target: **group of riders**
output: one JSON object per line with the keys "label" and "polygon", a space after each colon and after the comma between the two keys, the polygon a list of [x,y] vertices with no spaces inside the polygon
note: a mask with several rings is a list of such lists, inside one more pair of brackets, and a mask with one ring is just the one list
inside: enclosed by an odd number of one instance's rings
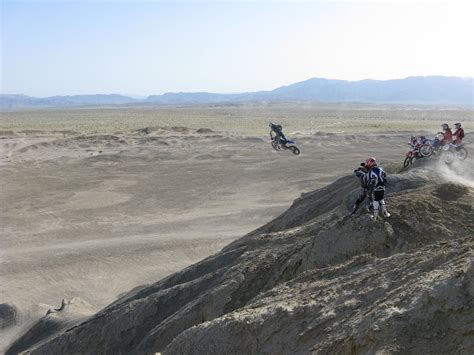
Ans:
{"label": "group of riders", "polygon": [[440,127],[444,130],[438,134],[440,136],[436,136],[434,140],[430,141],[429,139],[424,136],[412,136],[409,143],[414,150],[418,147],[423,144],[432,143],[433,148],[437,149],[447,144],[453,144],[457,145],[461,144],[464,137],[464,128],[461,127],[461,123],[458,122],[454,124],[455,131],[453,132],[447,123],[443,123]]}
{"label": "group of riders", "polygon": [[[446,122],[441,125],[442,131],[437,134],[433,140],[431,140],[422,135],[420,136],[412,136],[408,143],[411,147],[410,156],[428,156],[432,154],[430,153],[437,154],[445,145],[453,145],[454,147],[458,147],[462,145],[462,141],[465,135],[464,130],[460,122],[454,124],[455,129],[454,133]],[[428,147],[428,153],[423,151],[423,147]]]}
{"label": "group of riders", "polygon": [[438,141],[435,139],[436,144],[444,145],[447,144],[452,143],[456,145],[462,143],[462,141],[465,135],[464,133],[464,129],[462,127],[460,122],[458,122],[454,124],[455,129],[454,134],[451,129],[447,123],[442,124],[443,135],[442,139]]}
{"label": "group of riders", "polygon": [[[390,216],[385,203],[384,198],[387,182],[386,172],[380,167],[374,157],[369,157],[366,161],[361,163],[354,173],[360,180],[361,189],[353,206],[351,215],[355,214],[364,200],[368,200],[366,208],[370,215],[371,219],[377,220],[380,210],[385,218]],[[441,126],[443,130],[442,135],[429,142],[434,151],[448,144],[460,145],[465,135],[460,122],[454,124],[455,129],[454,134],[447,123],[443,123]],[[273,143],[284,146],[291,142],[283,133],[282,126],[270,121],[269,125],[270,129],[270,137]],[[427,144],[428,140],[423,136],[413,136],[409,143],[413,149],[418,149],[422,145]]]}
{"label": "group of riders", "polygon": [[[442,128],[442,132],[440,132],[440,136],[435,138],[432,142],[432,147],[437,148],[451,143],[457,145],[461,143],[465,135],[464,130],[460,122],[454,124],[455,129],[454,134],[451,129],[447,123],[443,123],[441,126]],[[421,144],[425,144],[430,140],[423,136],[412,136],[409,143],[414,149]]]}

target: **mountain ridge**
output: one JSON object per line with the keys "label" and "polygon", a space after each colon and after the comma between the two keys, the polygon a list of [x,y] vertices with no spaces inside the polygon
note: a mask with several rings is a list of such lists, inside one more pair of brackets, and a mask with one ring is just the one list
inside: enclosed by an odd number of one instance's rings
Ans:
{"label": "mountain ridge", "polygon": [[0,94],[0,109],[9,109],[63,107],[86,106],[156,105],[180,105],[260,102],[304,102],[327,103],[351,103],[396,104],[447,105],[474,105],[474,79],[449,76],[411,76],[403,79],[380,80],[368,79],[353,81],[320,78],[316,77],[266,91],[249,92],[228,94],[204,92],[169,92],[159,95],[150,95],[144,99],[140,99],[118,94],[72,95],[38,98],[20,94]]}

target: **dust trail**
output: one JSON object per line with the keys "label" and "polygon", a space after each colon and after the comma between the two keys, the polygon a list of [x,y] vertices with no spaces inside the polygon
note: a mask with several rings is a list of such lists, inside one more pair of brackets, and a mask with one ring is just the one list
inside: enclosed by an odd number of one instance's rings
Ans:
{"label": "dust trail", "polygon": [[474,189],[474,162],[471,158],[464,161],[456,161],[449,165],[447,165],[440,159],[437,163],[435,167],[436,170],[442,179],[446,181],[466,186]]}

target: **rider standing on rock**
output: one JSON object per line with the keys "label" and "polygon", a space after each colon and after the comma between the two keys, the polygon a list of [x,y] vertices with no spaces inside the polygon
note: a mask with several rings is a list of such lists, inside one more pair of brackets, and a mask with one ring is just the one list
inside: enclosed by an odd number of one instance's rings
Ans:
{"label": "rider standing on rock", "polygon": [[465,129],[461,128],[461,122],[460,124],[459,122],[454,125],[456,129],[453,135],[454,140],[453,143],[457,145],[458,144],[462,143],[462,139],[464,138],[464,130]]}
{"label": "rider standing on rock", "polygon": [[389,217],[390,215],[387,210],[384,199],[384,195],[387,181],[385,172],[382,167],[378,167],[377,163],[375,158],[369,157],[366,162],[365,165],[368,170],[368,185],[369,195],[371,195],[373,200],[373,213],[372,217],[375,221],[378,218],[379,210],[380,208],[385,217]]}
{"label": "rider standing on rock", "polygon": [[288,141],[282,131],[282,126],[272,122],[269,123],[270,131],[270,136],[271,140],[275,140],[278,144],[285,145]]}

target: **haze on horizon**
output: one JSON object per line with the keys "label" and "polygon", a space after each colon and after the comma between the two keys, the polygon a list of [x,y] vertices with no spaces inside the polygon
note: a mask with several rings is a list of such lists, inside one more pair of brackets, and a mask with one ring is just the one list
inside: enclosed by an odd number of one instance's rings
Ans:
{"label": "haze on horizon", "polygon": [[2,4],[1,59],[1,93],[20,93],[33,96],[115,93],[143,96],[167,92],[202,91],[222,93],[267,90],[315,77],[350,80],[373,79],[381,80],[430,75],[474,77],[474,49],[470,44],[474,26],[471,18],[474,6],[468,1],[399,3],[353,1],[349,3],[322,1],[275,2],[271,1],[143,1],[20,1],[4,0]]}

